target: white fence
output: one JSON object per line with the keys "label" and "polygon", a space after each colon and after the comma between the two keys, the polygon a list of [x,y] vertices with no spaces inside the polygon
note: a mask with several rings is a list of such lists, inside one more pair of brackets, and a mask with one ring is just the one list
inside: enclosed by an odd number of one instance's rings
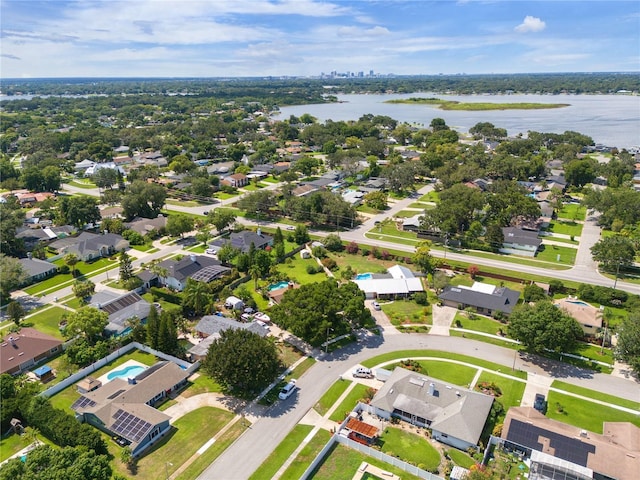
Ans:
{"label": "white fence", "polygon": [[107,356],[84,368],[78,372],[70,376],[59,383],[40,393],[40,395],[48,398],[58,393],[69,386],[75,383],[119,357],[128,353],[132,350],[137,349],[156,356],[165,360],[171,361],[181,366],[190,374],[194,372],[200,365],[199,361],[192,364],[183,360],[153,349],[137,342],[133,342],[116,350]]}

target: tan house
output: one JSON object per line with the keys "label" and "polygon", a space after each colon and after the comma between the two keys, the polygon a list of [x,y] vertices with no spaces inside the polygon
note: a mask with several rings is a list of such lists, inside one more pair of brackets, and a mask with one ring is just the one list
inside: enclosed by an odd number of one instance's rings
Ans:
{"label": "tan house", "polygon": [[227,185],[232,187],[239,188],[246,186],[248,183],[248,178],[245,174],[237,173],[228,176],[221,180],[222,185]]}
{"label": "tan house", "polygon": [[577,321],[582,328],[585,334],[593,336],[602,326],[602,317],[601,310],[583,301],[575,299],[564,298],[555,302],[555,305],[562,309]]}

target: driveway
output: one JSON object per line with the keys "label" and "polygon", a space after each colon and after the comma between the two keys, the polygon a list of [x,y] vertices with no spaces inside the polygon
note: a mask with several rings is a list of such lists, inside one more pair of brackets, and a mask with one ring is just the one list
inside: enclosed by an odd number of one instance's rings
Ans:
{"label": "driveway", "polygon": [[429,332],[430,335],[438,335],[449,336],[449,330],[452,323],[458,310],[452,307],[439,306],[434,304],[432,307],[432,326]]}

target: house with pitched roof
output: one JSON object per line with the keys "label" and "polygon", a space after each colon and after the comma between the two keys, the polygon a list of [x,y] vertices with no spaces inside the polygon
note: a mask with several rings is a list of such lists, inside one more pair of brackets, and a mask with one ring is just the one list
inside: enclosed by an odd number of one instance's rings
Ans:
{"label": "house with pitched roof", "polygon": [[223,185],[231,186],[232,187],[239,188],[243,187],[247,185],[249,180],[247,176],[240,173],[236,173],[225,177],[219,182]]}
{"label": "house with pitched roof", "polygon": [[152,445],[165,435],[170,429],[170,416],[152,407],[186,384],[189,373],[173,362],[162,361],[146,369],[135,377],[129,379],[115,378],[104,385],[80,396],[71,407],[75,412],[77,418],[113,436],[124,438],[129,443],[133,456],[139,456],[141,452]]}
{"label": "house with pitched roof", "polygon": [[502,230],[504,240],[500,252],[505,253],[533,257],[535,256],[542,242],[538,235],[537,231],[525,230],[520,228],[510,227],[504,227]]}
{"label": "house with pitched roof", "polygon": [[75,253],[80,260],[87,262],[103,257],[107,257],[126,249],[129,248],[129,242],[119,235],[111,233],[95,234],[87,232],[83,232],[76,237],[68,237],[57,240],[50,244],[50,247],[58,251],[59,254]]}
{"label": "house with pitched roof", "polygon": [[217,315],[203,316],[195,327],[196,335],[201,339],[199,343],[190,348],[188,352],[191,356],[192,360],[203,360],[206,356],[210,346],[215,340],[219,338],[222,331],[230,329],[245,329],[264,337],[268,334],[268,329],[261,325],[255,322],[244,323],[225,317]]}
{"label": "house with pitched roof", "polygon": [[26,371],[38,363],[62,351],[62,341],[59,339],[31,328],[22,328],[16,333],[11,333],[4,337],[0,343],[0,374],[8,373],[12,375],[16,375]]}
{"label": "house with pitched roof", "polygon": [[454,385],[402,368],[395,368],[389,377],[370,402],[375,414],[386,419],[394,417],[418,426],[430,428],[432,432],[432,438],[441,442],[463,450],[470,448],[476,448],[493,403],[493,397]]}
{"label": "house with pitched roof", "polygon": [[256,249],[264,249],[268,246],[273,246],[273,236],[262,233],[259,228],[257,232],[249,231],[235,232],[230,234],[229,238],[218,238],[208,244],[213,248],[218,250],[229,243],[233,248],[237,249],[243,253],[248,253],[252,243]]}
{"label": "house with pitched roof", "polygon": [[387,269],[387,273],[381,273],[362,274],[358,275],[352,281],[358,285],[359,289],[365,293],[366,298],[380,298],[389,299],[401,297],[406,297],[414,293],[425,291],[420,278],[415,276],[411,270],[401,265],[395,265]]}
{"label": "house with pitched roof", "polygon": [[[177,291],[183,291],[189,278],[207,283],[227,275],[232,270],[229,267],[223,266],[221,262],[208,256],[191,254],[179,260],[173,259],[167,259],[157,265],[162,269],[166,269],[167,273],[166,277],[160,277],[157,279],[160,284]],[[146,279],[149,283],[153,280]]]}
{"label": "house with pitched roof", "polygon": [[30,284],[47,278],[53,275],[57,272],[57,265],[42,260],[31,258],[23,258],[18,260],[22,266],[24,271],[27,275],[27,279],[24,284]]}
{"label": "house with pitched roof", "polygon": [[149,314],[152,305],[135,292],[128,292],[124,294],[116,294],[109,291],[101,291],[93,295],[91,299],[91,306],[99,309],[109,314],[108,323],[105,329],[107,335],[121,336],[127,334],[131,330],[127,321],[133,317],[137,317],[140,321],[145,321]]}
{"label": "house with pitched roof", "polygon": [[493,315],[500,311],[503,314],[509,315],[519,300],[520,292],[504,287],[497,287],[493,285],[476,282],[470,287],[464,286],[447,286],[438,297],[442,302],[446,306],[463,309],[470,307],[474,308],[478,313],[486,315]]}
{"label": "house with pitched roof", "polygon": [[580,479],[636,479],[640,470],[640,428],[628,422],[603,422],[602,434],[589,431],[549,418],[530,407],[511,407],[507,413],[501,435],[500,443],[509,451],[517,451],[530,461],[529,478]]}

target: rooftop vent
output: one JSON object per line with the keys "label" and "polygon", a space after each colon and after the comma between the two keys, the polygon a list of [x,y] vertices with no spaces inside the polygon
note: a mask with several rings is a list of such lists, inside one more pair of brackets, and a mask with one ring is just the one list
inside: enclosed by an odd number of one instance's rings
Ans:
{"label": "rooftop vent", "polygon": [[435,385],[432,381],[429,385],[429,389],[428,391],[429,395],[434,396],[435,394]]}
{"label": "rooftop vent", "polygon": [[588,436],[588,434],[586,430],[581,430],[580,433],[580,437],[587,438]]}

